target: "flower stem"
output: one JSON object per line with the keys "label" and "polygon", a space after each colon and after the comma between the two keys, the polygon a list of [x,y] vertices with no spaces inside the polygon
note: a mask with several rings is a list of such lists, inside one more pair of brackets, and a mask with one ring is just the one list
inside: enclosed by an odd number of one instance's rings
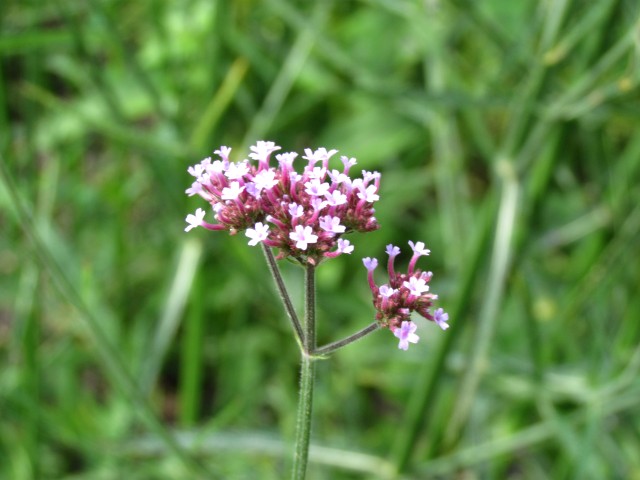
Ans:
{"label": "flower stem", "polygon": [[315,266],[307,265],[305,271],[305,314],[304,329],[302,339],[302,355],[300,375],[300,386],[296,428],[296,440],[292,480],[303,480],[306,475],[310,440],[315,368],[315,359],[311,355],[315,348]]}
{"label": "flower stem", "polygon": [[284,305],[291,323],[294,330],[296,340],[300,347],[303,348],[303,337],[304,337],[301,325],[290,298],[279,269],[270,247],[262,243],[262,248],[270,271],[275,282],[281,299]]}
{"label": "flower stem", "polygon": [[305,478],[308,460],[313,402],[313,393],[315,370],[315,359],[307,355],[303,351],[302,358],[300,376],[300,385],[298,407],[296,426],[296,440],[292,478],[294,480],[302,480]]}
{"label": "flower stem", "polygon": [[381,327],[377,322],[373,322],[373,323],[353,334],[341,340],[336,341],[313,350],[313,355],[320,357],[330,354],[343,347],[360,339]]}
{"label": "flower stem", "polygon": [[304,354],[311,355],[316,346],[316,338],[315,315],[316,311],[315,288],[315,266],[310,264],[305,267],[305,311],[303,339],[303,344]]}

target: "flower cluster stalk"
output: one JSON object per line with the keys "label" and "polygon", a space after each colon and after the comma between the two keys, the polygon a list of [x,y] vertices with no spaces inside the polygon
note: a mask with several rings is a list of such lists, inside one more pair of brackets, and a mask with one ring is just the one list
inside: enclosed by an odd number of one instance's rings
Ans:
{"label": "flower cluster stalk", "polygon": [[262,243],[262,248],[271,274],[276,285],[279,295],[289,317],[298,345],[302,348],[304,334],[291,300],[279,270],[277,263],[270,247]]}
{"label": "flower cluster stalk", "polygon": [[304,321],[301,325],[270,247],[263,246],[265,257],[279,294],[288,315],[300,348],[301,357],[299,395],[296,422],[296,437],[294,451],[294,460],[291,479],[298,480],[305,478],[308,463],[311,431],[316,362],[339,349],[360,339],[378,329],[380,324],[375,322],[347,337],[318,348],[316,342],[315,266],[310,264],[305,267],[305,288]]}

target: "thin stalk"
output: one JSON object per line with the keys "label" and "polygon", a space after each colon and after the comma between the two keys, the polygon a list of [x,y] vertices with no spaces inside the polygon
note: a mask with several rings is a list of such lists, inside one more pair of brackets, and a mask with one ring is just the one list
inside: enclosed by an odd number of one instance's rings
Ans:
{"label": "thin stalk", "polygon": [[372,332],[380,328],[379,324],[377,322],[373,322],[373,323],[353,334],[341,340],[336,341],[313,350],[313,355],[319,357],[327,355],[334,352],[339,349],[362,338]]}
{"label": "thin stalk", "polygon": [[301,480],[305,478],[308,460],[311,426],[311,421],[313,401],[313,393],[315,369],[315,359],[310,355],[315,349],[316,336],[315,331],[315,266],[307,265],[305,271],[305,315],[304,330],[302,340],[302,354],[299,399],[296,426],[296,441],[292,479]]}
{"label": "thin stalk", "polygon": [[316,306],[315,295],[315,266],[308,264],[305,269],[305,320],[303,336],[303,341],[304,353],[309,356],[316,349],[316,338],[315,315]]}
{"label": "thin stalk", "polygon": [[271,248],[263,243],[261,243],[262,247],[269,269],[276,284],[278,291],[294,330],[296,340],[300,347],[303,348],[303,337],[304,337],[301,325],[290,298],[276,261],[273,255]]}
{"label": "thin stalk", "polygon": [[306,477],[310,439],[312,409],[313,407],[313,392],[315,372],[315,359],[303,352],[302,356],[299,397],[296,425],[296,440],[292,478],[294,480],[302,480]]}

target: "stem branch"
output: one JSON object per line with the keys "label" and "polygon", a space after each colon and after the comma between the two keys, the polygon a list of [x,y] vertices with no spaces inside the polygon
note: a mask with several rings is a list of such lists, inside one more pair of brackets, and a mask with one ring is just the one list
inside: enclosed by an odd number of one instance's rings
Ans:
{"label": "stem branch", "polygon": [[313,356],[323,356],[332,353],[341,348],[362,338],[372,332],[380,328],[379,324],[376,322],[374,322],[369,325],[355,333],[341,340],[336,341],[315,349],[313,351]]}
{"label": "stem branch", "polygon": [[270,271],[275,282],[281,299],[284,305],[294,331],[297,343],[302,347],[303,345],[303,337],[304,337],[301,325],[286,288],[276,261],[273,255],[271,248],[263,243],[261,243],[264,254]]}

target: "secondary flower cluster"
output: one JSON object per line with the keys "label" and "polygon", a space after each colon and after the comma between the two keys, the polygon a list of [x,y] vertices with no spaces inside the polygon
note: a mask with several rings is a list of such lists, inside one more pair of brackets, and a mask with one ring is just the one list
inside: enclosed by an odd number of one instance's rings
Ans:
{"label": "secondary flower cluster", "polygon": [[415,268],[417,261],[419,257],[429,255],[430,250],[426,249],[423,242],[416,242],[408,241],[414,253],[408,265],[408,273],[397,273],[394,268],[394,260],[401,250],[396,246],[388,244],[385,252],[389,255],[387,266],[389,279],[388,283],[378,286],[374,283],[373,272],[378,264],[377,259],[367,257],[362,260],[368,271],[368,280],[373,296],[373,304],[377,312],[376,321],[383,327],[389,328],[399,340],[399,349],[408,350],[409,343],[416,343],[420,339],[416,333],[417,325],[410,320],[410,314],[414,311],[425,318],[436,323],[445,331],[449,326],[447,322],[450,317],[440,307],[431,314],[430,309],[438,296],[430,292],[428,283],[432,277],[432,272],[425,272]]}
{"label": "secondary flower cluster", "polygon": [[321,148],[314,151],[305,148],[303,159],[308,161],[300,174],[294,169],[293,164],[298,154],[294,152],[276,154],[278,168],[270,167],[270,155],[281,148],[272,142],[260,141],[250,148],[249,159],[233,162],[229,160],[230,148],[224,146],[214,152],[220,159],[207,158],[187,170],[196,179],[186,193],[190,196],[199,195],[212,205],[217,223],[213,224],[204,221],[205,211],[200,208],[186,218],[188,225],[184,231],[200,226],[212,230],[227,230],[232,234],[243,231],[249,239],[249,245],[254,246],[261,242],[280,249],[279,258],[292,257],[302,263],[317,264],[324,258],[352,252],[354,248],[342,235],[353,231],[366,232],[380,228],[375,218],[373,205],[378,199],[380,176],[378,172],[362,171],[362,178],[350,179],[349,169],[357,163],[356,159],[342,156],[342,169],[329,169],[329,159],[338,152]]}

